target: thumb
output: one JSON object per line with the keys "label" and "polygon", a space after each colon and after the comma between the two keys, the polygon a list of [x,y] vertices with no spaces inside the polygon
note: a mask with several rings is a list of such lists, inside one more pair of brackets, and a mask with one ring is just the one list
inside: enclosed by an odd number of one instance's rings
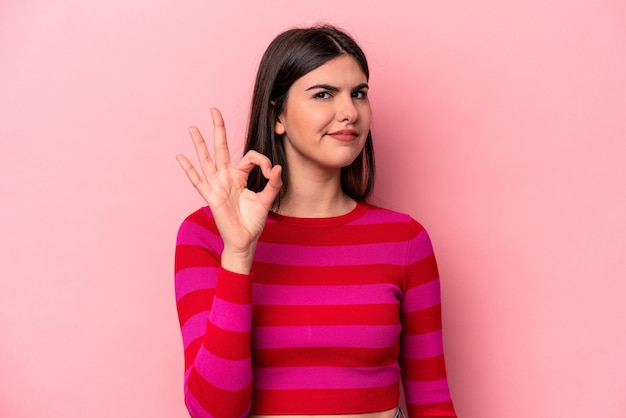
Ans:
{"label": "thumb", "polygon": [[258,193],[259,198],[266,207],[270,207],[272,206],[282,187],[282,167],[279,165],[274,165],[269,172],[269,180],[268,182],[262,191]]}

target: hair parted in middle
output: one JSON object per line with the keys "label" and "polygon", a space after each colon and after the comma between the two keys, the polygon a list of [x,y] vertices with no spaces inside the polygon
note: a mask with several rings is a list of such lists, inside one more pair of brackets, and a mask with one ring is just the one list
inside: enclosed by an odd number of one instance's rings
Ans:
{"label": "hair parted in middle", "polygon": [[[244,152],[255,150],[267,156],[274,165],[280,164],[283,168],[282,180],[283,186],[274,204],[274,210],[278,209],[289,182],[289,170],[283,145],[282,136],[275,133],[275,123],[284,110],[290,88],[294,82],[306,74],[335,58],[347,55],[353,57],[369,81],[369,69],[365,55],[356,42],[345,32],[333,26],[322,25],[305,28],[290,29],[278,35],[269,45],[260,62],[253,92],[251,110]],[[365,201],[373,191],[375,173],[373,144],[370,130],[362,151],[350,165],[341,169],[341,186],[344,193],[357,201]],[[258,166],[249,173],[248,188],[256,192],[261,191],[267,182]]]}

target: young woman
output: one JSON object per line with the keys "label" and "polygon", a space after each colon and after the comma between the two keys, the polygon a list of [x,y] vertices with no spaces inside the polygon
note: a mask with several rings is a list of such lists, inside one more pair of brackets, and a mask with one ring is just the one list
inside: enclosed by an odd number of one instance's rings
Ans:
{"label": "young woman", "polygon": [[430,240],[423,227],[408,216],[365,203],[375,182],[368,83],[369,73],[366,57],[352,38],[332,26],[287,30],[272,41],[260,63],[252,103],[245,154],[235,166],[231,164],[223,119],[218,109],[211,109],[214,127],[214,153],[212,158],[198,129],[190,129],[202,172],[202,176],[184,156],[177,157],[190,180],[209,205],[189,216],[180,227],[176,251],[176,296],[185,352],[185,400],[193,417],[298,416],[355,416],[365,418],[391,418],[404,415],[398,406],[402,379],[410,417],[456,417],[447,384],[441,333],[439,278]]}

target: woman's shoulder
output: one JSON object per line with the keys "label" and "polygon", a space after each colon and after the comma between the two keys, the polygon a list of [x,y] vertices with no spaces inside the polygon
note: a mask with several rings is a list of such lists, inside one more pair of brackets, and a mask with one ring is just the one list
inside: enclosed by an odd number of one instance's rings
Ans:
{"label": "woman's shoulder", "polygon": [[373,204],[367,203],[368,209],[364,217],[363,221],[369,223],[383,225],[388,228],[393,228],[393,230],[401,230],[408,234],[409,239],[421,236],[428,240],[429,236],[427,231],[423,224],[417,220],[410,214],[387,208]]}
{"label": "woman's shoulder", "polygon": [[206,229],[215,230],[215,222],[213,216],[209,207],[205,206],[198,209],[186,216],[181,223],[180,228],[184,229],[186,227],[195,225]]}
{"label": "woman's shoulder", "polygon": [[418,221],[409,214],[395,210],[387,208],[371,203],[364,203],[368,208],[366,213],[368,217],[374,221],[377,221],[381,223],[389,222],[390,223],[402,223],[422,225]]}
{"label": "woman's shoulder", "polygon": [[185,237],[202,237],[206,238],[211,237],[219,238],[219,233],[212,214],[208,206],[196,210],[184,218],[184,219],[180,225],[178,233],[178,238],[179,242]]}
{"label": "woman's shoulder", "polygon": [[208,206],[204,206],[194,211],[184,218],[183,223],[188,222],[200,223],[200,224],[208,222],[214,222],[212,212]]}

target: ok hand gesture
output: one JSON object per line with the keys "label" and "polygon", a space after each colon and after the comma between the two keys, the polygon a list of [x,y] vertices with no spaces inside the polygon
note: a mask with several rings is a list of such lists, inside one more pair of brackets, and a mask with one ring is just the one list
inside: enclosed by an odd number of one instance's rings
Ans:
{"label": "ok hand gesture", "polygon": [[[177,159],[191,182],[210,207],[224,244],[222,256],[222,267],[240,273],[249,273],[257,241],[263,230],[267,216],[282,186],[281,175],[282,168],[278,165],[273,167],[269,159],[256,151],[248,151],[234,168],[231,164],[223,118],[218,109],[213,108],[211,111],[214,129],[214,161],[210,156],[205,142],[198,128],[192,126],[189,131],[193,141],[203,176],[199,174],[195,168],[185,156],[178,154]],[[264,176],[270,180],[261,192],[255,193],[247,188],[248,175],[254,166],[259,166]]]}

